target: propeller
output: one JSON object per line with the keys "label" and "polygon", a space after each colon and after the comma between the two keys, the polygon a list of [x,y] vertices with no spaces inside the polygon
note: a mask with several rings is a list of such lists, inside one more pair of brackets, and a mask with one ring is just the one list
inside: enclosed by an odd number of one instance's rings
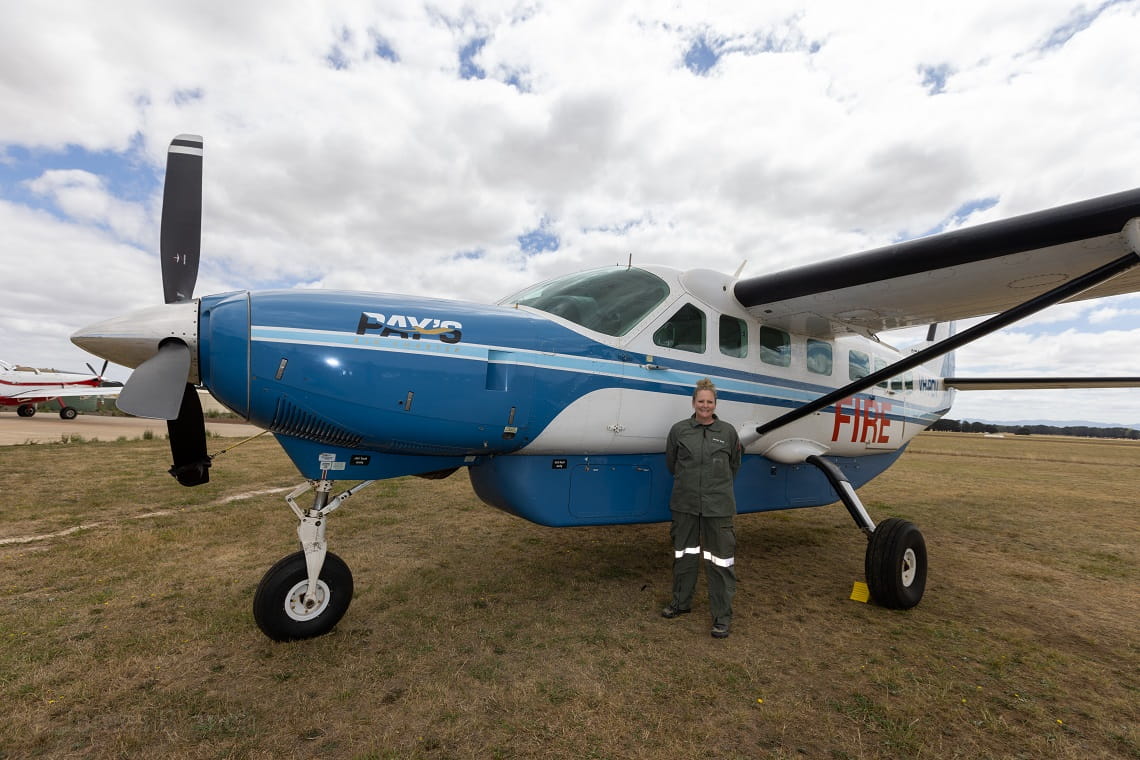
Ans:
{"label": "propeller", "polygon": [[207,483],[209,479],[209,469],[211,465],[211,457],[207,454],[205,423],[201,404],[196,387],[190,383],[186,383],[184,389],[177,418],[167,421],[168,433],[174,465],[168,471],[182,486],[192,486]]}
{"label": "propeller", "polygon": [[[159,346],[157,353],[137,366],[126,383],[117,403],[119,408],[132,415],[167,420],[170,445],[174,463],[169,471],[182,485],[191,486],[209,482],[210,458],[206,451],[206,436],[201,404],[195,387],[188,379],[192,360],[190,347],[179,340],[168,340]],[[169,146],[164,187],[160,240],[161,268],[165,302],[171,304],[192,301],[199,265],[201,238],[203,142],[200,136],[183,134],[176,137]]]}
{"label": "propeller", "polygon": [[86,363],[87,367],[96,378],[102,381],[104,375],[110,360],[105,360],[101,370],[97,372],[90,363]]}
{"label": "propeller", "polygon": [[190,349],[182,342],[168,341],[160,346],[157,353],[135,368],[125,385],[116,403],[118,408],[134,416],[156,419],[175,420],[180,414],[184,392],[183,387],[186,383],[191,363]]}
{"label": "propeller", "polygon": [[160,235],[160,254],[165,303],[173,303],[191,300],[198,272],[201,242],[202,186],[203,141],[200,136],[182,134],[173,139],[168,150]]}

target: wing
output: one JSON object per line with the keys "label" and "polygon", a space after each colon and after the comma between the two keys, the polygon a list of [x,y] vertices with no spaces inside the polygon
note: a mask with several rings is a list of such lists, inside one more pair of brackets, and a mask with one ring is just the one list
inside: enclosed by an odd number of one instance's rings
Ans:
{"label": "wing", "polygon": [[[823,337],[848,332],[870,335],[885,330],[996,313],[1024,302],[1060,284],[1140,248],[1140,223],[1128,225],[1129,220],[1140,218],[1140,188],[1043,211],[932,236],[737,282],[734,289],[737,300],[761,321],[792,331]],[[1079,300],[1140,291],[1140,268],[1134,268],[1069,300]]]}
{"label": "wing", "polygon": [[1091,378],[1062,377],[1048,378],[998,378],[944,378],[943,383],[946,387],[964,391],[981,390],[1018,390],[1063,389],[1119,388],[1140,387],[1140,377],[1113,377]]}
{"label": "wing", "polygon": [[5,398],[20,399],[72,397],[117,396],[122,391],[122,387],[94,387],[74,386],[62,388],[58,384],[51,385],[20,387],[19,391],[6,395]]}

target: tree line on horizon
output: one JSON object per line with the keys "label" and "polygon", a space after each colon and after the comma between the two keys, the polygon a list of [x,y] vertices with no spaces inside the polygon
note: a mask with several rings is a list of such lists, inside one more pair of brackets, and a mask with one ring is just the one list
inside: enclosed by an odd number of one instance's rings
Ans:
{"label": "tree line on horizon", "polygon": [[997,434],[995,433],[1006,433],[1016,435],[1060,435],[1082,437],[1124,439],[1140,440],[1140,430],[1124,427],[1068,426],[1061,427],[1041,424],[1023,425],[1001,425],[990,423],[963,421],[942,418],[928,429],[936,431]]}

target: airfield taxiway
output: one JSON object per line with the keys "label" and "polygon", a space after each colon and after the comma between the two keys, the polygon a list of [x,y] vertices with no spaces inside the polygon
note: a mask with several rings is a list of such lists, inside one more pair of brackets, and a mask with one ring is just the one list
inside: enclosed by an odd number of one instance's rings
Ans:
{"label": "airfield taxiway", "polygon": [[[149,430],[157,437],[163,438],[167,435],[166,421],[127,417],[116,417],[81,414],[73,420],[62,420],[57,414],[41,412],[33,417],[25,418],[13,414],[0,414],[0,445],[59,442],[66,437],[79,436],[86,440],[114,441],[122,437],[129,440],[140,438]],[[224,437],[246,438],[261,432],[261,428],[237,422],[215,422],[207,420],[206,427],[208,432]]]}

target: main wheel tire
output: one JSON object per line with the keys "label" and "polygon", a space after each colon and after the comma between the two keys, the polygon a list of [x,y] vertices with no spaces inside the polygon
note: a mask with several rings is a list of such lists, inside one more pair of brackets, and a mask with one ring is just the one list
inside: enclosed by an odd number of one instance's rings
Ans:
{"label": "main wheel tire", "polygon": [[308,574],[304,552],[299,551],[280,560],[264,575],[256,591],[253,602],[253,612],[256,623],[265,635],[276,641],[288,641],[312,638],[328,633],[339,621],[348,609],[353,593],[353,578],[347,564],[334,553],[328,552],[319,576],[316,605],[307,610],[302,601],[308,585]]}
{"label": "main wheel tire", "polygon": [[64,420],[71,420],[76,418],[78,413],[74,408],[68,407],[64,407],[59,411],[59,416]]}
{"label": "main wheel tire", "polygon": [[22,404],[17,409],[18,416],[27,418],[35,415],[36,411],[36,407],[31,404]]}
{"label": "main wheel tire", "polygon": [[918,528],[911,522],[897,518],[890,518],[882,522],[872,533],[867,549],[865,560],[865,573],[871,595],[877,604],[890,609],[911,609],[919,603],[924,593],[927,574],[927,553],[924,539]]}

